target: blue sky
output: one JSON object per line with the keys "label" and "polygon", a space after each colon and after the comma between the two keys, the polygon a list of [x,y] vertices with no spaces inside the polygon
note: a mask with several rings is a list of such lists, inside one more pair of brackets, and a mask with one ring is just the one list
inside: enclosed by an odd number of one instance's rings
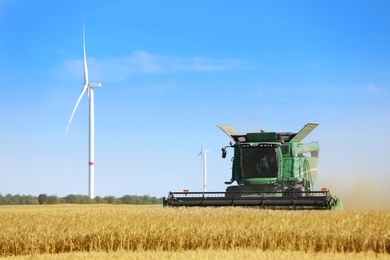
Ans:
{"label": "blue sky", "polygon": [[90,82],[102,81],[102,89],[95,89],[95,195],[101,196],[130,194],[164,196],[170,191],[188,190],[201,192],[203,183],[201,160],[198,156],[203,139],[208,152],[208,191],[223,191],[230,176],[230,160],[221,158],[220,149],[231,140],[215,126],[219,124],[232,124],[242,133],[262,130],[298,132],[308,121],[321,124],[305,141],[319,141],[321,148],[317,188],[327,185],[330,190],[349,201],[362,189],[382,204],[389,204],[390,192],[385,188],[390,182],[389,150],[390,110],[390,22],[388,1],[195,1],[34,1],[0,0],[0,194],[55,194],[59,196],[88,193],[88,98],[82,99],[68,132],[64,134],[70,115],[83,86],[82,49],[82,20],[84,16]]}

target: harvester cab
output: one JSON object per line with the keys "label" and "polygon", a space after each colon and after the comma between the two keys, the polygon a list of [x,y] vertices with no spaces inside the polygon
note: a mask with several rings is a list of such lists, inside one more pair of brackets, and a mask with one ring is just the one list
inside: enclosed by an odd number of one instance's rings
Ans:
{"label": "harvester cab", "polygon": [[233,149],[231,180],[225,182],[228,186],[225,192],[170,192],[166,200],[164,197],[164,205],[175,206],[258,206],[263,208],[282,209],[342,209],[341,200],[334,196],[326,189],[319,191],[312,191],[317,177],[317,165],[319,150],[318,142],[303,143],[302,140],[316,128],[319,124],[307,123],[298,133],[284,132],[267,132],[262,130],[255,133],[240,134],[235,128],[229,125],[218,125],[220,129],[232,139],[229,146],[222,147],[222,157],[226,158],[229,148]]}
{"label": "harvester cab", "polygon": [[[300,132],[296,133],[284,132],[280,133],[263,131],[256,133],[248,133],[244,135],[237,134],[227,135],[235,141],[230,144],[232,145],[222,148],[222,157],[226,157],[227,153],[227,148],[233,148],[234,152],[231,181],[225,182],[227,184],[237,182],[237,186],[228,187],[228,191],[262,191],[266,192],[291,190],[292,191],[310,191],[316,179],[317,173],[317,163],[319,148],[317,141],[306,144],[300,142],[319,125],[310,123],[305,126]],[[227,134],[226,128],[231,127],[224,125],[219,126]]]}

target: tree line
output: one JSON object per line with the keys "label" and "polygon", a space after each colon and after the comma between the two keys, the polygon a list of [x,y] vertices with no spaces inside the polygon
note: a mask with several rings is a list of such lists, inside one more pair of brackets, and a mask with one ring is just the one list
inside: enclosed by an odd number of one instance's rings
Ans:
{"label": "tree line", "polygon": [[55,195],[39,194],[38,196],[26,195],[14,195],[8,194],[4,196],[0,193],[0,205],[26,205],[49,204],[136,204],[140,205],[151,204],[162,204],[162,198],[158,198],[147,195],[140,196],[134,195],[125,195],[122,197],[117,198],[114,196],[109,196],[103,197],[97,196],[93,199],[92,199],[85,195],[77,195],[71,194],[64,197],[59,197]]}

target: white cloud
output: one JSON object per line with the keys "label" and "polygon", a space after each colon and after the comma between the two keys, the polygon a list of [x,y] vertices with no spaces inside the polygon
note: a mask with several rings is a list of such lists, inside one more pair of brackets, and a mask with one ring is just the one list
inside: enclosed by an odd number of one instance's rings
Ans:
{"label": "white cloud", "polygon": [[156,92],[160,93],[168,91],[175,89],[175,87],[173,85],[169,84],[155,84],[147,88],[146,89],[146,90],[152,92]]}
{"label": "white cloud", "polygon": [[320,100],[331,100],[345,101],[355,99],[360,99],[369,96],[379,97],[381,95],[386,94],[388,95],[387,89],[373,84],[366,84],[368,85],[352,86],[315,86],[311,87],[305,86],[265,86],[263,85],[256,87],[250,97],[256,99],[261,99],[278,98],[278,100],[289,100],[293,96],[303,96],[310,95]]}
{"label": "white cloud", "polygon": [[250,93],[250,97],[256,99],[267,99],[274,98],[280,101],[292,100],[292,97],[301,97],[305,96],[310,95],[317,98],[322,98],[320,99],[331,97],[335,98],[342,99],[344,94],[347,93],[346,89],[341,88],[337,87],[323,86],[310,87],[306,86],[288,86],[284,85],[268,86],[261,85],[254,89],[253,93]]}
{"label": "white cloud", "polygon": [[372,84],[368,84],[365,88],[366,91],[370,94],[374,95],[378,95],[382,93],[383,93],[384,89],[379,87]]}
{"label": "white cloud", "polygon": [[[234,59],[217,59],[198,57],[178,57],[167,55],[160,55],[147,52],[142,50],[138,50],[127,56],[119,57],[111,57],[98,59],[88,58],[89,75],[91,80],[100,80],[121,81],[131,76],[138,74],[154,74],[171,73],[187,71],[201,72],[239,70],[248,68],[249,61]],[[68,60],[63,64],[61,69],[53,72],[57,74],[65,74],[66,77],[82,77],[83,73],[82,59],[76,60]]]}
{"label": "white cloud", "polygon": [[132,54],[131,56],[127,57],[124,58],[125,63],[121,64],[117,64],[120,66],[124,66],[125,68],[124,70],[125,72],[127,67],[127,71],[134,73],[134,72],[153,73],[162,73],[164,70],[164,65],[162,61],[161,62],[162,58],[156,55],[151,54],[141,50],[142,51],[137,51]]}

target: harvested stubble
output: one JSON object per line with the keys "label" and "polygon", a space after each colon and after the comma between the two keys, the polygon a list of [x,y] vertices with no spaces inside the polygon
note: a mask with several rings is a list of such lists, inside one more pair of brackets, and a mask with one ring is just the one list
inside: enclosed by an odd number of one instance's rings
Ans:
{"label": "harvested stubble", "polygon": [[299,212],[262,210],[251,208],[165,208],[159,206],[77,205],[57,205],[53,206],[25,206],[0,208],[0,256],[65,253],[75,252],[150,251],[166,251],[170,252],[190,250],[235,250],[239,249],[258,250],[283,250],[307,252],[343,253],[348,252],[370,252],[382,254],[390,254],[390,211],[297,211]]}

